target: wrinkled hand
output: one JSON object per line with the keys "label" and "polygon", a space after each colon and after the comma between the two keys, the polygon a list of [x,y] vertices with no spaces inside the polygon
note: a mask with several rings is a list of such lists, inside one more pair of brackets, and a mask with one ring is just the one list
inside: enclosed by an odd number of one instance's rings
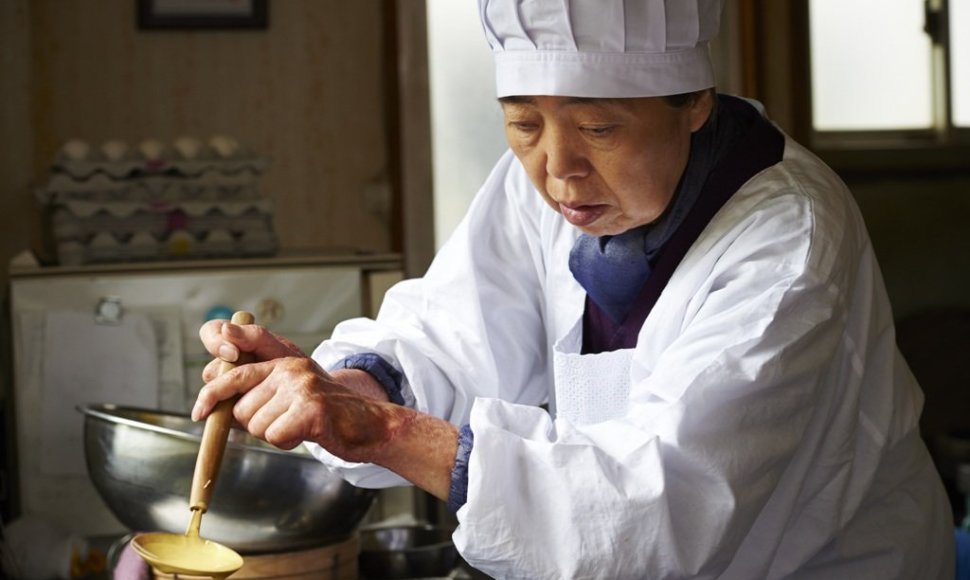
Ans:
{"label": "wrinkled hand", "polygon": [[218,376],[219,359],[231,362],[238,362],[241,351],[250,353],[256,361],[262,361],[285,357],[306,357],[305,353],[288,339],[277,335],[258,325],[239,325],[223,320],[210,320],[200,328],[200,337],[208,352],[216,358],[207,365],[203,371],[203,380],[207,382]]}
{"label": "wrinkled hand", "polygon": [[[388,402],[386,393],[377,381],[365,371],[345,369],[329,374],[291,342],[257,325],[238,325],[223,321],[210,321],[201,328],[200,335],[208,351],[217,358],[204,369],[203,378],[206,382],[199,395],[192,413],[193,420],[204,420],[219,401],[239,397],[233,408],[234,419],[253,435],[281,448],[290,449],[305,441],[313,441],[345,461],[375,463],[391,470],[442,500],[448,498],[458,439],[457,427],[444,420]],[[219,359],[242,363],[234,369],[217,377]]]}
{"label": "wrinkled hand", "polygon": [[[367,461],[387,436],[387,410],[379,400],[363,395],[339,382],[291,342],[257,325],[238,325],[223,321],[209,321],[199,332],[207,351],[218,357],[203,370],[203,378],[205,382],[191,414],[194,420],[204,419],[219,401],[239,396],[233,408],[234,419],[251,434],[281,448],[292,449],[304,441],[316,442],[335,455],[349,461]],[[234,362],[240,359],[241,353],[251,353],[256,362],[241,365],[227,373],[217,377],[219,358]],[[351,380],[364,371],[342,371]]]}

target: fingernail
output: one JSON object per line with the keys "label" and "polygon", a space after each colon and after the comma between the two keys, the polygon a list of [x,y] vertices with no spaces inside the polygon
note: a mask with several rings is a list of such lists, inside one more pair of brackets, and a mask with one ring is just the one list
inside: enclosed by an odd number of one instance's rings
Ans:
{"label": "fingernail", "polygon": [[200,405],[197,401],[193,408],[191,413],[191,417],[193,421],[198,421],[201,414],[201,409]]}
{"label": "fingernail", "polygon": [[224,360],[230,362],[235,362],[238,357],[238,352],[237,348],[232,345],[228,344],[222,344],[219,348],[219,357]]}

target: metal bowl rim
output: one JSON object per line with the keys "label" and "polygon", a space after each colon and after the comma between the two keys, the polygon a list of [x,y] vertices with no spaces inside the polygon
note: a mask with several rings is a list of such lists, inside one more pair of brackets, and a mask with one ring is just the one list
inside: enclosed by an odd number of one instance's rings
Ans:
{"label": "metal bowl rim", "polygon": [[448,540],[426,545],[397,549],[386,548],[382,547],[376,548],[364,547],[363,536],[386,530],[415,530],[441,532],[450,536],[454,531],[442,526],[419,523],[415,524],[375,524],[361,527],[357,532],[361,537],[361,546],[359,550],[361,554],[402,554],[438,550],[454,545],[453,540]]}
{"label": "metal bowl rim", "polygon": [[[117,405],[109,403],[98,403],[94,404],[79,405],[75,408],[87,417],[91,417],[110,423],[120,424],[135,428],[154,432],[180,439],[195,442],[201,442],[201,435],[195,435],[179,430],[143,422],[112,414],[111,411],[127,411],[185,419],[190,419],[189,415],[182,413],[132,406]],[[226,447],[245,449],[244,450],[285,456],[289,458],[311,461],[317,461],[312,455],[293,452],[271,447],[254,446],[229,440]]]}

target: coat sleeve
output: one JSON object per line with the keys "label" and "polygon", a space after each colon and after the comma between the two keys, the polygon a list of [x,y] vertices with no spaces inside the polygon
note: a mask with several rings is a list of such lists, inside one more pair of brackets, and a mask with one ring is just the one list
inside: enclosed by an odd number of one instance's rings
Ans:
{"label": "coat sleeve", "polygon": [[[831,495],[838,511],[855,423],[851,393],[838,393],[846,385],[832,378],[855,373],[841,366],[845,320],[844,303],[858,260],[848,242],[836,251],[847,255],[819,255],[820,236],[810,202],[799,195],[776,195],[720,232],[716,258],[694,261],[694,295],[675,301],[688,303],[676,329],[652,327],[649,317],[640,338],[668,333],[674,337],[656,352],[638,343],[633,363],[647,369],[632,385],[627,411],[621,418],[580,426],[549,417],[539,410],[492,399],[477,402],[470,419],[476,442],[469,461],[468,501],[460,511],[455,541],[465,560],[486,572],[504,578],[714,578],[726,570],[760,515],[773,510],[781,520],[795,509],[798,479],[807,473],[827,421],[834,428],[846,427],[844,455],[825,458],[814,476],[831,476]],[[781,539],[767,536],[758,547],[770,554]],[[674,303],[660,300],[655,310]]]}
{"label": "coat sleeve", "polygon": [[[544,266],[538,233],[537,213],[549,212],[520,172],[509,172],[515,158],[508,152],[498,163],[475,198],[463,221],[438,253],[425,277],[402,281],[387,292],[376,320],[355,319],[338,324],[331,339],[320,345],[312,355],[325,369],[347,355],[360,352],[375,352],[403,373],[406,397],[417,409],[459,424],[467,423],[475,397],[495,398],[538,406],[548,398],[550,380],[540,284]],[[367,488],[406,484],[397,476],[375,466],[345,463],[314,444],[307,445],[314,454],[353,483]]]}

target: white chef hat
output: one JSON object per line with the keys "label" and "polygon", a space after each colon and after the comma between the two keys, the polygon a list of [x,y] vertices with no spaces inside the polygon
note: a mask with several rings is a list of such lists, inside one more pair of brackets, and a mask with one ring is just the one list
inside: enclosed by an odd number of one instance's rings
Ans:
{"label": "white chef hat", "polygon": [[717,34],[722,0],[478,0],[481,22],[495,58],[498,96],[542,95],[615,98],[661,96],[692,92],[714,86],[715,80],[707,43]]}

